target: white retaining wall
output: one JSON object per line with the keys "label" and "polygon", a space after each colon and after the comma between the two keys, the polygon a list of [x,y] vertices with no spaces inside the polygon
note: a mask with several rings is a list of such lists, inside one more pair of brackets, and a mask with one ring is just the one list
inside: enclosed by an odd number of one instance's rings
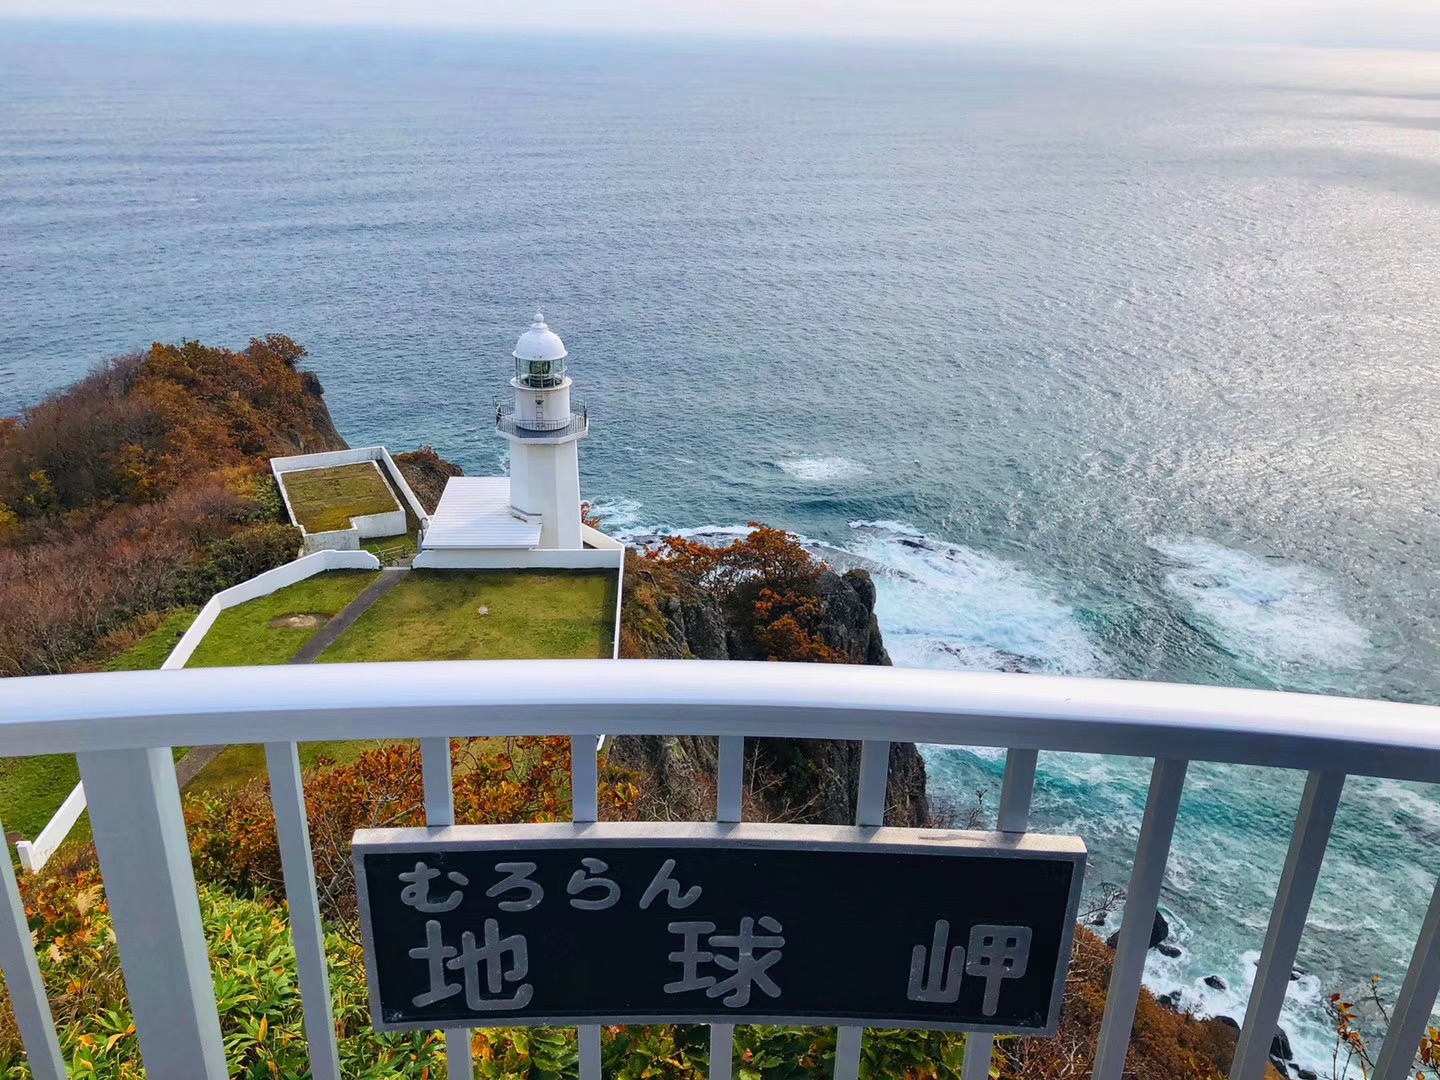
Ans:
{"label": "white retaining wall", "polygon": [[[300,527],[282,477],[286,473],[372,462],[389,480],[394,489],[419,522],[422,533],[428,525],[429,517],[386,448],[381,445],[336,451],[271,458],[271,466],[291,521]],[[351,519],[352,528],[305,534],[305,552],[312,552],[323,549],[358,550],[360,540],[406,533],[406,515],[403,509],[382,514],[359,516]]]}
{"label": "white retaining wall", "polygon": [[77,784],[35,840],[31,842],[20,840],[15,845],[17,857],[23,869],[29,872],[34,872],[42,868],[67,835],[85,809],[85,796],[82,784]]}
{"label": "white retaining wall", "polygon": [[[223,610],[276,591],[327,570],[344,569],[380,570],[379,560],[369,552],[324,550],[271,570],[214,595],[205,605],[162,665],[161,670],[182,669]],[[16,852],[22,867],[30,873],[40,869],[63,841],[85,809],[86,801],[82,783],[77,785],[34,841],[17,841]]]}
{"label": "white retaining wall", "polygon": [[623,550],[625,546],[622,542],[582,522],[581,533],[583,542],[593,548],[603,550]]}
{"label": "white retaining wall", "polygon": [[623,547],[618,549],[595,550],[591,549],[531,549],[509,548],[483,549],[424,549],[414,558],[413,567],[418,569],[614,569],[623,566]]}
{"label": "white retaining wall", "polygon": [[304,541],[303,553],[307,555],[326,550],[351,552],[360,550],[361,533],[359,529],[352,526],[348,529],[309,533],[301,529]]}

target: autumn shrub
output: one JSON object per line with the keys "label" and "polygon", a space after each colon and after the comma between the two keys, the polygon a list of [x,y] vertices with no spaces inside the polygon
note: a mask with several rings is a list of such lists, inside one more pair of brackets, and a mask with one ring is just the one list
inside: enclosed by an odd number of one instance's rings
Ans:
{"label": "autumn shrub", "polygon": [[[420,749],[413,743],[393,743],[365,752],[349,764],[324,763],[306,773],[306,799],[321,912],[353,930],[355,913],[355,893],[350,844],[356,828],[423,826],[425,818]],[[502,741],[453,739],[455,820],[462,825],[570,820],[570,742],[566,736],[516,738]],[[197,878],[250,896],[266,892],[283,896],[283,877],[268,787],[259,783],[217,798],[187,800],[186,815]],[[639,796],[629,772],[603,769],[599,793],[604,816],[611,819],[632,819]]]}
{"label": "autumn shrub", "polygon": [[[72,1075],[108,1080],[138,1080],[144,1075],[102,886],[93,872],[26,883],[26,905],[60,1042]],[[283,905],[267,896],[239,897],[220,887],[202,884],[198,892],[229,1076],[251,1080],[307,1076],[308,1056],[292,938]],[[363,952],[350,936],[330,930],[324,936],[342,1075],[363,1080],[396,1077],[429,1080],[443,1075],[443,1044],[439,1032],[377,1033],[370,1027]],[[691,1026],[606,1027],[602,1035],[602,1061],[607,1076],[697,1080],[709,1074],[708,1028]],[[488,1029],[472,1033],[476,1075],[487,1080],[550,1080],[577,1072],[578,1053],[574,1028]],[[834,1030],[740,1026],[734,1035],[737,1075],[759,1080],[829,1076],[833,1072]],[[958,1079],[962,1038],[932,1033],[870,1031],[862,1055],[862,1077],[926,1080]],[[0,1076],[17,1079],[30,1075],[8,1003],[0,990]]]}
{"label": "autumn shrub", "polygon": [[0,676],[64,672],[101,648],[108,635],[137,616],[179,604],[201,604],[215,592],[295,557],[301,544],[297,532],[280,527],[280,496],[265,472],[270,455],[341,447],[312,377],[296,367],[305,350],[284,336],[270,335],[237,352],[189,343],[161,346],[104,364],[79,383],[0,423]]}
{"label": "autumn shrub", "polygon": [[214,592],[294,558],[301,546],[298,531],[283,525],[247,525],[255,516],[253,504],[219,480],[209,477],[154,503],[114,509],[91,528],[41,544],[0,547],[0,675],[56,674],[99,645],[113,630],[138,616],[178,605],[204,603]]}
{"label": "autumn shrub", "polygon": [[758,659],[799,662],[846,663],[852,658],[823,641],[820,629],[823,610],[818,581],[827,567],[804,548],[792,533],[751,522],[749,534],[721,547],[678,536],[666,537],[660,545],[646,552],[646,557],[714,597],[727,609],[730,623],[743,628]]}
{"label": "autumn shrub", "polygon": [[[1352,1003],[1339,993],[1332,993],[1324,1005],[1335,1032],[1330,1075],[1337,1078],[1352,1075],[1356,1066],[1362,1077],[1369,1077],[1375,1072],[1377,1046],[1382,1044],[1391,1025],[1391,1006],[1383,996],[1380,976],[1374,973]],[[1421,1035],[1420,1043],[1412,1060],[1409,1075],[1416,1080],[1436,1080],[1440,1075],[1440,1028],[1427,1024]]]}
{"label": "autumn shrub", "polygon": [[[1057,1077],[1090,1076],[1114,961],[1114,951],[1090,930],[1080,925],[1076,930],[1059,1029],[1052,1038],[1005,1038],[997,1040],[996,1062],[1001,1080],[1050,1080]],[[1228,1074],[1238,1034],[1219,1020],[1203,1020],[1163,1007],[1147,989],[1141,989],[1124,1070],[1126,1080],[1218,1080]],[[1280,1080],[1272,1068],[1267,1069],[1267,1080]]]}

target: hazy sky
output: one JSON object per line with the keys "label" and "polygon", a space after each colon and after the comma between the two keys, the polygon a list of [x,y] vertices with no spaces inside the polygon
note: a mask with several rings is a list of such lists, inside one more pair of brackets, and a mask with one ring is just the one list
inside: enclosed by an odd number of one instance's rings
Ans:
{"label": "hazy sky", "polygon": [[0,16],[169,19],[272,23],[323,23],[369,25],[457,26],[505,30],[545,29],[765,36],[797,35],[990,40],[1111,40],[1130,37],[1383,45],[1425,47],[1440,45],[1440,4],[1435,0],[529,0],[523,3],[509,0],[0,0]]}

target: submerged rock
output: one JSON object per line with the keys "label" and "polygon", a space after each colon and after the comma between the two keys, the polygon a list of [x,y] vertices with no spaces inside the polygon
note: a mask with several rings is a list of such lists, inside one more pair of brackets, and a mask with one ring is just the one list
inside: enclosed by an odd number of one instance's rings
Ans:
{"label": "submerged rock", "polygon": [[1226,982],[1219,976],[1213,974],[1205,977],[1204,982],[1208,987],[1218,991],[1224,991],[1228,989]]}
{"label": "submerged rock", "polygon": [[[1162,914],[1157,910],[1154,917],[1148,948],[1156,948],[1169,936],[1170,932],[1169,924]],[[1117,947],[1120,934],[1118,930],[1106,940],[1106,944],[1113,949]]]}
{"label": "submerged rock", "polygon": [[1177,958],[1181,956],[1183,951],[1177,946],[1162,942],[1156,946],[1156,950],[1165,956],[1172,958]]}

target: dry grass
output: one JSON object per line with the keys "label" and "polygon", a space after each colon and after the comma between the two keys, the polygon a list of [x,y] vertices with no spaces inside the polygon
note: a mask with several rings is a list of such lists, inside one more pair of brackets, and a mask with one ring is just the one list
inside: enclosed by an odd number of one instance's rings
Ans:
{"label": "dry grass", "polygon": [[392,512],[401,507],[374,462],[356,464],[286,473],[280,477],[298,524],[313,533],[349,528],[352,517]]}

